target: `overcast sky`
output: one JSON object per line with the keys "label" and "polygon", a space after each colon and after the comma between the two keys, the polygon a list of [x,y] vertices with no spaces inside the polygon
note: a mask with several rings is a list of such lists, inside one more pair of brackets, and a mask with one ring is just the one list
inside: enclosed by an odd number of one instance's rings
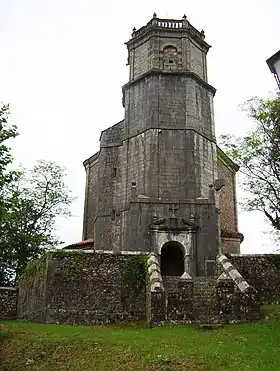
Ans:
{"label": "overcast sky", "polygon": [[[237,107],[253,95],[266,96],[269,91],[275,91],[276,84],[265,63],[266,59],[279,50],[280,0],[175,0],[133,1],[123,0],[116,1],[78,0],[0,0],[0,34],[1,56],[0,81],[0,102],[11,103],[11,122],[17,124],[21,135],[13,143],[13,154],[16,162],[30,168],[37,159],[53,160],[67,168],[69,186],[78,198],[73,205],[73,219],[59,221],[57,235],[67,243],[81,241],[84,196],[85,174],[82,162],[98,150],[100,131],[122,120],[124,114],[121,102],[121,88],[128,80],[127,54],[124,42],[129,39],[133,27],[139,28],[147,23],[155,11],[160,18],[181,18],[185,12],[190,23],[199,30],[204,29],[207,42],[212,46],[208,55],[208,82],[217,89],[215,100],[215,119],[217,136],[223,133],[243,134],[253,125]],[[256,253],[274,251],[275,247],[264,233],[268,228],[261,215],[253,212],[249,213],[239,212],[239,230],[246,236],[242,246],[242,253]]]}

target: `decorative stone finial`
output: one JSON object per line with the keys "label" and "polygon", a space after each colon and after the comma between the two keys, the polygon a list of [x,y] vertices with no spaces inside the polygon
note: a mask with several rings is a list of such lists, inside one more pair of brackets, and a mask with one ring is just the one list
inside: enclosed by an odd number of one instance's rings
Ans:
{"label": "decorative stone finial", "polygon": [[157,18],[157,15],[155,11],[153,14],[153,18]]}
{"label": "decorative stone finial", "polygon": [[135,25],[132,30],[132,35],[133,37],[136,31]]}
{"label": "decorative stone finial", "polygon": [[201,31],[201,36],[204,40],[205,36],[205,33],[203,29]]}
{"label": "decorative stone finial", "polygon": [[152,219],[153,217],[153,221],[154,220],[158,219],[157,211],[155,210],[154,209],[153,215]]}
{"label": "decorative stone finial", "polygon": [[186,14],[184,14],[182,18],[183,19],[182,24],[183,28],[187,28],[188,27],[188,23]]}

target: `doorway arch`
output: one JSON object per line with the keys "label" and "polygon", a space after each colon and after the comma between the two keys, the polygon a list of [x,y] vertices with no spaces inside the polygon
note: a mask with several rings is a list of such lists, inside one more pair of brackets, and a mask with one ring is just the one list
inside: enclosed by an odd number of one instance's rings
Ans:
{"label": "doorway arch", "polygon": [[162,276],[179,276],[183,275],[184,271],[184,248],[182,244],[176,241],[169,241],[162,246],[161,251],[161,272]]}

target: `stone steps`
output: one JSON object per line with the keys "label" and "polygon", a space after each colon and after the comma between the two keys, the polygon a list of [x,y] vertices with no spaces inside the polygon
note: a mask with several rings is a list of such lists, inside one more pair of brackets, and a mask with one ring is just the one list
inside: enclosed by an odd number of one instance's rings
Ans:
{"label": "stone steps", "polygon": [[179,276],[162,276],[163,281],[163,285],[166,291],[167,292],[171,293],[178,292],[178,282],[182,281],[183,279]]}

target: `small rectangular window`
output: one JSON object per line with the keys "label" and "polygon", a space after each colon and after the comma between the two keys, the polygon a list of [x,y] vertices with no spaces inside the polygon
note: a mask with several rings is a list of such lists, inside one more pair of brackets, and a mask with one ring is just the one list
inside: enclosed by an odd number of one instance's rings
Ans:
{"label": "small rectangular window", "polygon": [[210,260],[206,259],[205,262],[205,266],[206,276],[209,277],[213,277],[215,275],[215,271],[216,261],[214,260]]}
{"label": "small rectangular window", "polygon": [[113,170],[113,177],[116,178],[117,174],[117,168],[114,167]]}
{"label": "small rectangular window", "polygon": [[115,220],[116,218],[116,210],[112,210],[111,215],[111,220]]}

